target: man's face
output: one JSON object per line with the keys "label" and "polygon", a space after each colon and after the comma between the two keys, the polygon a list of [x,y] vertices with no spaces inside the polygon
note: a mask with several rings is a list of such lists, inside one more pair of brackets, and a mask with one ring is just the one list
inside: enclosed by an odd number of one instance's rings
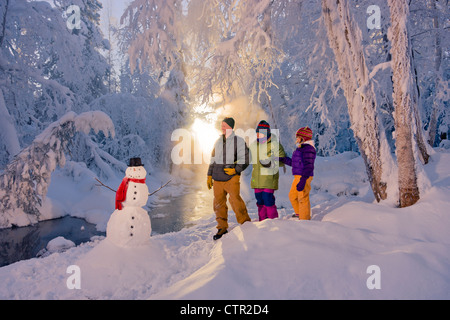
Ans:
{"label": "man's face", "polygon": [[224,136],[225,135],[227,137],[231,134],[232,130],[232,129],[226,122],[222,122],[221,125],[221,130]]}

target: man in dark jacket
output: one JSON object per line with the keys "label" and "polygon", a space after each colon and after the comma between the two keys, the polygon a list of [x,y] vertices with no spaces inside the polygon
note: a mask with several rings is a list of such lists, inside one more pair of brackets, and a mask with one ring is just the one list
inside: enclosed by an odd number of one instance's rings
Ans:
{"label": "man in dark jacket", "polygon": [[218,233],[212,238],[215,240],[221,238],[223,234],[227,233],[228,225],[228,218],[227,195],[228,193],[231,206],[236,216],[238,223],[242,224],[247,221],[251,221],[245,203],[240,195],[240,174],[249,166],[249,150],[244,139],[235,135],[233,130],[235,122],[233,118],[226,118],[222,121],[221,128],[223,134],[215,143],[211,158],[211,163],[208,170],[207,185],[209,189],[213,188],[214,194],[214,209],[216,217]]}

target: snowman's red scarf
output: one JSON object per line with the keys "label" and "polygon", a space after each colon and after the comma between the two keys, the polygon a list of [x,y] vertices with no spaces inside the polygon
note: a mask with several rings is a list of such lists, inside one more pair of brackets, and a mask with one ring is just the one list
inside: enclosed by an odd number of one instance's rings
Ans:
{"label": "snowman's red scarf", "polygon": [[119,210],[122,210],[122,202],[125,201],[129,182],[142,183],[144,184],[146,181],[146,179],[137,179],[129,178],[125,177],[122,181],[117,191],[116,190],[115,208]]}

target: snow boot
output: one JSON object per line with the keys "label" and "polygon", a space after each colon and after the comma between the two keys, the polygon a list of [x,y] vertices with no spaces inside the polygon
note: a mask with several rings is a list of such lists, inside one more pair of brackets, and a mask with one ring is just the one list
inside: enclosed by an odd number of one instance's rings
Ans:
{"label": "snow boot", "polygon": [[217,240],[221,238],[224,234],[228,233],[227,229],[218,229],[217,235],[216,233],[213,237],[213,240]]}

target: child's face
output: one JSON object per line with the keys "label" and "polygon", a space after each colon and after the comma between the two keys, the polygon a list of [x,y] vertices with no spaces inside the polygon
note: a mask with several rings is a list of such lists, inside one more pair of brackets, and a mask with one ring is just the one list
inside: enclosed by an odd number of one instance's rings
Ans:
{"label": "child's face", "polygon": [[297,144],[301,144],[303,142],[303,138],[301,137],[297,137],[296,140]]}

